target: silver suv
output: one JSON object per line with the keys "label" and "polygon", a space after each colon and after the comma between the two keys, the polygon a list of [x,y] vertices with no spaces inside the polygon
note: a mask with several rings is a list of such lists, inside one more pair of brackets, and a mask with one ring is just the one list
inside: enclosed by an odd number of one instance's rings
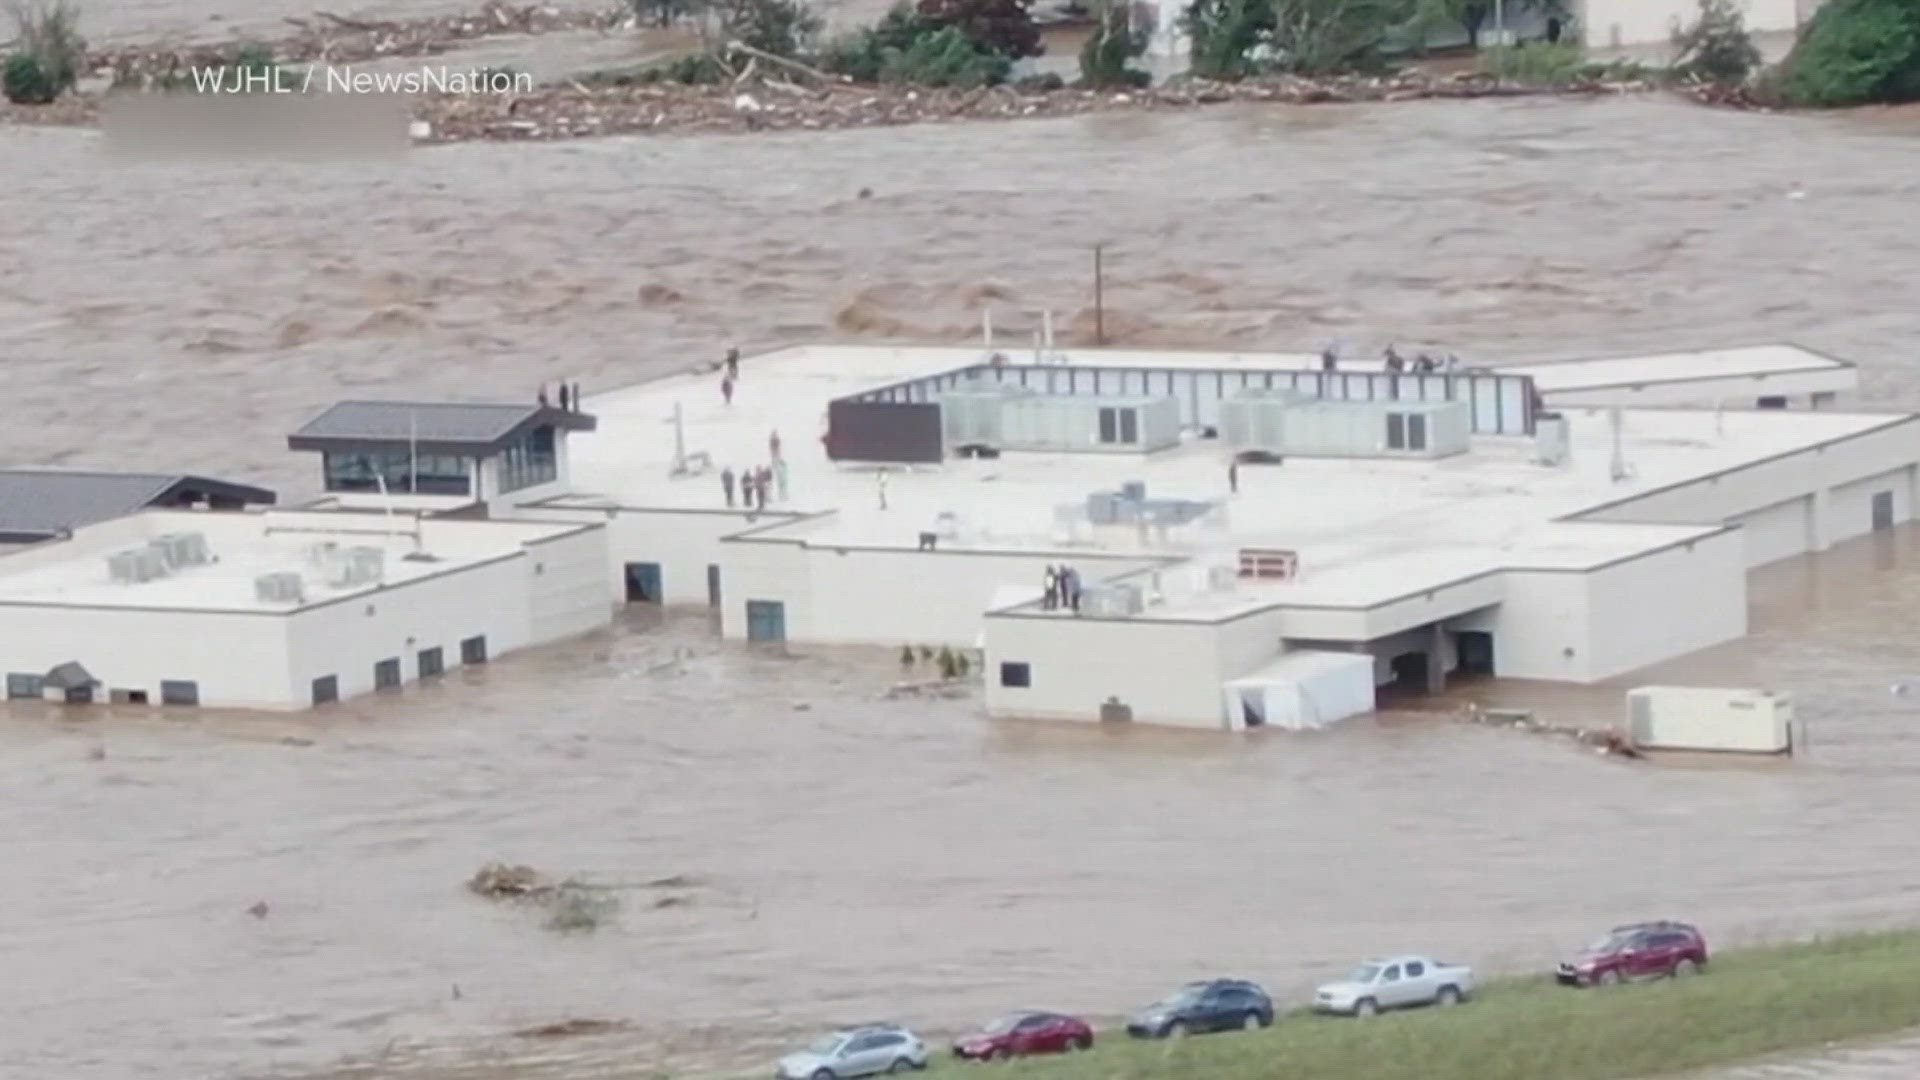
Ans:
{"label": "silver suv", "polygon": [[894,1024],[870,1024],[835,1031],[822,1037],[802,1051],[785,1056],[778,1063],[777,1080],[844,1080],[884,1073],[897,1073],[928,1068],[928,1055],[924,1042],[909,1030]]}

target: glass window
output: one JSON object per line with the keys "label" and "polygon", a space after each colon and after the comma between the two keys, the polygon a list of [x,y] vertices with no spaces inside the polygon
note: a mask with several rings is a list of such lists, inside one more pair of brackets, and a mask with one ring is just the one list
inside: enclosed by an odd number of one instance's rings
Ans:
{"label": "glass window", "polygon": [[1426,435],[1426,417],[1422,415],[1408,415],[1407,420],[1407,441],[1409,449],[1418,450],[1424,450],[1427,444]]}
{"label": "glass window", "polygon": [[459,455],[417,454],[404,450],[375,452],[326,453],[323,459],[325,486],[329,491],[379,491],[383,484],[389,493],[414,492],[437,494],[471,494],[471,463]]}
{"label": "glass window", "polygon": [[1405,416],[1396,413],[1387,415],[1387,445],[1389,449],[1406,449],[1405,422]]}
{"label": "glass window", "polygon": [[1000,685],[1004,687],[1019,688],[1030,687],[1031,683],[1030,664],[1018,662],[1003,662],[1000,666]]}
{"label": "glass window", "polygon": [[1409,978],[1418,977],[1424,974],[1424,964],[1420,962],[1411,962],[1406,965],[1406,973]]}
{"label": "glass window", "polygon": [[1131,408],[1118,410],[1119,430],[1119,442],[1127,444],[1138,443],[1138,412]]}
{"label": "glass window", "polygon": [[7,677],[7,698],[12,699],[38,699],[44,694],[42,676],[35,674],[10,673]]}
{"label": "glass window", "polygon": [[1397,981],[1400,977],[1400,969],[1398,965],[1392,965],[1387,968],[1383,976],[1383,981]]}
{"label": "glass window", "polygon": [[1118,410],[1114,408],[1100,408],[1098,414],[1098,438],[1100,443],[1109,444],[1117,442],[1119,438],[1118,429]]}
{"label": "glass window", "polygon": [[557,480],[556,437],[552,426],[542,426],[534,429],[506,445],[500,457],[500,491],[507,492]]}

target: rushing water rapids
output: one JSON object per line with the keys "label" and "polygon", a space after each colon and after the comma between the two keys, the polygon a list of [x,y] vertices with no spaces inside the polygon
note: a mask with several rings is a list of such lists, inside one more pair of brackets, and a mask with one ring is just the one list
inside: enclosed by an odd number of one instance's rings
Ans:
{"label": "rushing water rapids", "polygon": [[[637,626],[319,717],[64,720],[35,709],[0,712],[0,832],[8,916],[0,937],[0,1076],[254,1076],[382,1053],[398,1075],[583,1077],[653,1063],[748,1064],[771,1037],[815,1023],[887,1015],[940,1028],[1018,1004],[1114,1013],[1189,977],[1231,969],[1289,994],[1361,953],[1408,946],[1524,968],[1624,917],[1682,915],[1728,941],[1909,918],[1919,884],[1906,810],[1920,765],[1920,709],[1887,688],[1919,672],[1920,539],[1908,531],[1758,574],[1752,640],[1646,675],[1777,686],[1799,694],[1815,745],[1790,768],[1697,771],[1624,765],[1509,733],[1396,716],[1309,736],[1224,737],[987,724],[969,702],[879,703],[894,657],[810,650],[797,661],[719,647],[702,619]],[[1835,118],[1743,116],[1639,98],[1214,111],[763,137],[668,138],[434,149],[389,164],[121,163],[83,131],[0,130],[0,346],[9,398],[0,461],[194,470],[309,491],[309,463],[282,450],[284,432],[329,401],[348,396],[520,397],[563,375],[600,389],[741,347],[830,338],[952,339],[972,333],[984,301],[1088,323],[1090,245],[1107,241],[1108,333],[1120,342],[1312,349],[1324,340],[1437,342],[1473,359],[1592,355],[1791,338],[1862,363],[1867,407],[1919,406],[1920,114],[1895,111]],[[616,925],[591,936],[556,937],[530,913],[477,900],[460,883],[493,858],[614,882],[689,875],[673,907],[633,890]],[[501,1033],[574,1015],[630,1020],[632,1031],[546,1044]],[[1539,697],[1566,719],[1612,718],[1617,688]]]}

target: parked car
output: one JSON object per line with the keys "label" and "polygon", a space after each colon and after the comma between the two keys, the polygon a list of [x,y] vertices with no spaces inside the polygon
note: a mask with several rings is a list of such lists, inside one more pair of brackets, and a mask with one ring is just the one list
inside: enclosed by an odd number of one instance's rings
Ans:
{"label": "parked car", "polygon": [[1146,1008],[1126,1025],[1128,1034],[1135,1037],[1152,1038],[1179,1037],[1187,1034],[1266,1027],[1273,1023],[1275,1013],[1271,999],[1257,984],[1237,979],[1216,979],[1190,983],[1168,997]]}
{"label": "parked car", "polygon": [[1366,961],[1342,980],[1320,986],[1316,992],[1314,1006],[1317,1011],[1367,1017],[1384,1010],[1437,1004],[1450,1006],[1464,1001],[1475,989],[1474,975],[1470,967],[1431,960],[1422,956],[1400,956],[1391,958]]}
{"label": "parked car", "polygon": [[957,1058],[972,1060],[989,1060],[1034,1054],[1057,1053],[1088,1049],[1093,1045],[1094,1035],[1090,1026],[1082,1020],[1054,1013],[1035,1011],[1027,1011],[1010,1014],[986,1025],[978,1031],[961,1036],[954,1041],[953,1052]]}
{"label": "parked car", "polygon": [[837,1030],[821,1037],[805,1049],[779,1059],[776,1075],[779,1080],[835,1080],[924,1069],[928,1066],[928,1055],[923,1041],[907,1029],[893,1024],[869,1024]]}
{"label": "parked car", "polygon": [[1618,926],[1572,959],[1559,965],[1556,976],[1559,983],[1576,986],[1611,985],[1626,981],[1694,975],[1708,963],[1708,946],[1697,928],[1681,922],[1661,921]]}

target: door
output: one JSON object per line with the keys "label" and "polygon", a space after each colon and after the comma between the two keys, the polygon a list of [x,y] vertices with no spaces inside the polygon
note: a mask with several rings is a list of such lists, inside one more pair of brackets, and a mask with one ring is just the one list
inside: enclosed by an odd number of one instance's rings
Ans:
{"label": "door", "polygon": [[1431,999],[1433,993],[1428,985],[1428,975],[1425,963],[1421,961],[1410,961],[1405,966],[1400,987],[1400,993],[1394,1004],[1401,1006],[1419,1004]]}
{"label": "door", "polygon": [[1643,979],[1662,972],[1657,949],[1653,943],[1653,936],[1649,934],[1638,934],[1629,942],[1622,960],[1623,976],[1629,979]]}
{"label": "door", "polygon": [[863,1076],[883,1072],[890,1064],[898,1037],[888,1034],[877,1033],[858,1037],[851,1046],[847,1060],[847,1074],[857,1076]]}
{"label": "door", "polygon": [[1871,510],[1872,516],[1872,530],[1883,531],[1894,527],[1894,500],[1892,491],[1876,492],[1872,498]]}
{"label": "door", "polygon": [[1483,631],[1460,631],[1455,634],[1454,642],[1457,661],[1456,669],[1461,675],[1478,676],[1490,676],[1494,674],[1494,645],[1492,633]]}
{"label": "door", "polygon": [[707,589],[710,607],[719,608],[722,602],[720,566],[710,563],[707,568]]}
{"label": "door", "polygon": [[627,562],[625,566],[625,589],[627,603],[661,603],[661,564],[650,562]]}
{"label": "door", "polygon": [[750,600],[746,602],[747,637],[750,642],[781,642],[785,641],[784,616],[784,602]]}
{"label": "door", "polygon": [[1407,993],[1400,965],[1389,965],[1381,976],[1377,985],[1376,998],[1377,1003],[1382,1009],[1391,1008],[1403,1004]]}

